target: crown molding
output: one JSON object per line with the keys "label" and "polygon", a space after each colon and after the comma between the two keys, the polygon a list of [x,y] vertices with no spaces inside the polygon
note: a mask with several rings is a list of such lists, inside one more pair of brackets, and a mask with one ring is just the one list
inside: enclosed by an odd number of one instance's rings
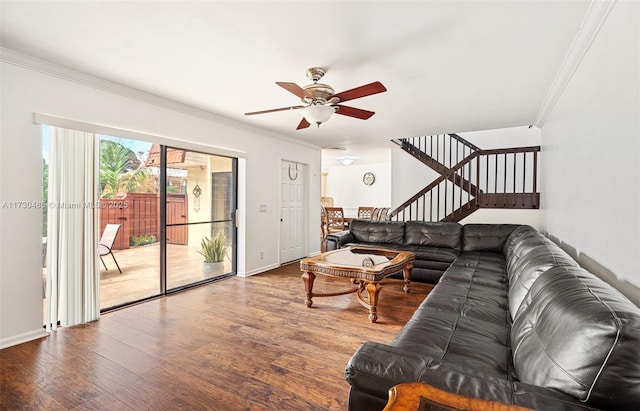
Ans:
{"label": "crown molding", "polygon": [[615,4],[617,0],[592,0],[579,29],[541,105],[533,125],[542,128],[545,122],[570,81],[581,62],[583,58],[589,50],[600,29],[606,20],[611,10]]}
{"label": "crown molding", "polygon": [[320,149],[317,145],[279,134],[273,131],[253,126],[243,122],[200,108],[115,82],[64,66],[6,48],[0,46],[0,61],[6,63],[82,85],[145,103],[227,126],[283,140],[288,142],[313,148]]}

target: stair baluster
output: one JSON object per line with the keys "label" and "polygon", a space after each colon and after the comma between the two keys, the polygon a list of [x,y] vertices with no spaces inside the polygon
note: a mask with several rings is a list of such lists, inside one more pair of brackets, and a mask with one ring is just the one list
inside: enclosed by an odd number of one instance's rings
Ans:
{"label": "stair baluster", "polygon": [[[537,190],[537,165],[539,146],[489,150],[482,150],[455,135],[442,135],[442,152],[440,148],[440,136],[428,136],[419,138],[395,140],[402,148],[441,174],[438,178],[397,208],[390,211],[388,219],[399,220],[410,220],[421,217],[426,221],[459,221],[480,208],[518,208],[537,209],[539,205],[539,194]],[[464,158],[458,161],[460,145]],[[436,153],[434,158],[432,149],[435,144]],[[448,157],[449,167],[440,161],[446,161]],[[430,154],[425,153],[429,145]],[[450,165],[455,160],[458,164]],[[522,172],[522,179],[517,178]]]}

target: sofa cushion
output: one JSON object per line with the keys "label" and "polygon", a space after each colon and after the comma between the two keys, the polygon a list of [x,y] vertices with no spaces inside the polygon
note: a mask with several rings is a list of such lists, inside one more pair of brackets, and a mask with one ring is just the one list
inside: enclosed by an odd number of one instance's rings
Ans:
{"label": "sofa cushion", "polygon": [[400,246],[395,246],[392,248],[405,251],[410,251],[414,253],[417,260],[427,260],[444,262],[449,264],[455,260],[460,254],[458,250],[447,248],[432,247],[428,246],[408,245],[404,245]]}
{"label": "sofa cushion", "polygon": [[407,221],[405,227],[405,238],[404,243],[407,245],[413,245],[448,248],[461,251],[462,247],[462,225],[456,222],[435,222],[413,221]]}
{"label": "sofa cushion", "polygon": [[[411,272],[411,281],[422,282],[433,284],[437,284],[442,275],[444,270],[432,268],[418,267],[414,266]],[[402,279],[403,277],[401,272],[395,274],[391,276],[391,278]]]}
{"label": "sofa cushion", "polygon": [[506,298],[508,291],[508,282],[505,267],[505,262],[503,256],[499,254],[478,252],[468,252],[463,254],[454,261],[441,279],[440,283],[457,282],[466,285],[477,284],[498,289],[503,290]]}
{"label": "sofa cushion", "polygon": [[523,239],[516,252],[512,253],[512,258],[508,261],[507,265],[509,281],[509,308],[512,319],[516,317],[519,308],[531,286],[540,275],[552,267],[564,265],[573,266],[578,266],[577,262],[574,260],[557,245],[539,233],[538,236],[534,236]]}
{"label": "sofa cushion", "polygon": [[529,290],[512,325],[511,336],[515,369],[521,382],[559,390],[597,407],[620,410],[635,409],[640,402],[640,318],[640,309],[633,304],[612,287],[580,267],[556,266],[541,274]]}
{"label": "sofa cushion", "polygon": [[511,354],[509,329],[510,321],[507,309],[507,289],[500,290],[477,283],[467,284],[453,282],[438,284],[429,294],[411,318],[390,344],[411,353],[419,354],[423,358],[432,358],[472,370],[479,375],[500,379],[514,376]]}
{"label": "sofa cushion", "polygon": [[440,272],[440,277],[449,267],[451,263],[438,261],[428,260],[421,260],[415,259],[412,264],[414,269],[417,268],[422,268],[426,269],[437,270]]}
{"label": "sofa cushion", "polygon": [[463,251],[481,251],[498,253],[502,254],[504,246],[508,237],[517,228],[521,225],[501,224],[467,224],[463,226]]}
{"label": "sofa cushion", "polygon": [[510,260],[513,259],[513,255],[515,254],[522,255],[519,249],[522,245],[525,239],[532,237],[537,237],[541,234],[537,230],[532,227],[527,225],[524,225],[517,228],[510,234],[505,243],[503,251],[507,265],[507,268],[509,268]]}
{"label": "sofa cushion", "polygon": [[420,377],[420,381],[437,388],[464,396],[478,398],[526,407],[528,409],[550,411],[595,411],[595,409],[586,405],[577,403],[575,399],[563,393],[521,383],[516,380],[488,378],[484,375],[477,373],[474,369],[431,359],[427,364]]}
{"label": "sofa cushion", "polygon": [[405,228],[405,222],[387,221],[373,221],[356,219],[351,222],[350,231],[356,243],[381,243],[397,245],[403,244]]}
{"label": "sofa cushion", "polygon": [[343,244],[342,247],[350,247],[371,248],[375,248],[390,249],[392,250],[396,248],[387,243],[380,243],[358,242],[348,242],[350,243]]}

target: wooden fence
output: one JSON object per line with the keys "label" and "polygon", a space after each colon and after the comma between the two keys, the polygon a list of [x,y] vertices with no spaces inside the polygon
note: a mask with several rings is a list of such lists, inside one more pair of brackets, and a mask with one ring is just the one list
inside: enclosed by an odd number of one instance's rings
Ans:
{"label": "wooden fence", "polygon": [[[133,193],[128,193],[121,198],[115,199],[100,199],[100,232],[102,232],[107,224],[120,224],[121,226],[115,241],[113,249],[118,250],[130,248],[131,238],[147,235],[153,235],[157,241],[160,236],[159,209],[159,194]],[[171,194],[172,209],[185,216],[187,212],[187,198],[185,194]],[[175,244],[187,244],[187,237],[175,238],[179,242],[169,241]]]}

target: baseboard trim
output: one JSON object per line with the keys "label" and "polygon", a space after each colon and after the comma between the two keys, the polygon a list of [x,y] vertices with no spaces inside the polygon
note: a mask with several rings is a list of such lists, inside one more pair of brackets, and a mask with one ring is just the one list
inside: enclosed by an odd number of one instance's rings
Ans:
{"label": "baseboard trim", "polygon": [[26,342],[45,337],[48,335],[44,329],[44,328],[32,331],[0,340],[0,349],[6,348]]}
{"label": "baseboard trim", "polygon": [[273,264],[266,266],[261,267],[248,271],[244,272],[240,272],[236,275],[239,277],[248,277],[254,275],[274,269],[279,267],[281,265],[276,263],[277,264]]}

